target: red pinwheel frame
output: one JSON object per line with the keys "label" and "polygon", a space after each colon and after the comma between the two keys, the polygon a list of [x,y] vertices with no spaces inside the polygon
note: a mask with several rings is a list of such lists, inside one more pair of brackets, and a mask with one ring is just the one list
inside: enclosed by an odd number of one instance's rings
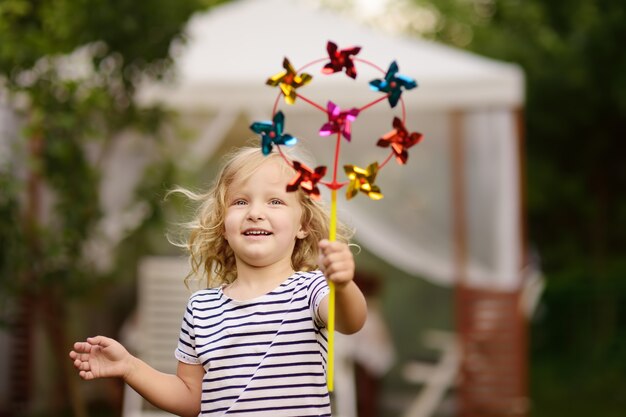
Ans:
{"label": "red pinwheel frame", "polygon": [[[280,123],[273,129],[282,132],[285,123],[283,114],[278,107],[282,96],[288,105],[293,105],[299,99],[328,115],[328,120],[320,129],[319,136],[337,135],[331,182],[322,179],[326,172],[326,167],[309,168],[300,162],[290,160],[282,150],[280,146],[291,146],[298,140],[289,134],[284,135],[292,139],[287,142],[278,135],[273,144],[267,134],[268,129],[272,129],[272,121],[256,122],[251,125],[251,129],[263,137],[263,153],[268,155],[274,144],[283,158],[296,172],[296,176],[288,186],[288,191],[294,191],[299,188],[313,198],[318,199],[320,195],[317,184],[321,184],[332,190],[336,190],[348,185],[347,199],[354,197],[357,189],[375,200],[383,197],[378,186],[369,182],[374,180],[378,171],[386,166],[389,161],[394,157],[399,164],[406,164],[408,157],[408,149],[422,140],[422,133],[409,133],[406,128],[406,108],[401,92],[418,86],[415,81],[398,73],[398,65],[394,60],[386,71],[370,61],[355,56],[360,52],[361,47],[352,47],[340,50],[335,43],[329,41],[327,45],[328,57],[316,59],[304,65],[296,70],[286,57],[283,62],[283,71],[269,78],[265,84],[280,88],[273,106],[272,116],[275,121],[280,116]],[[401,117],[394,116],[391,124],[392,128],[389,132],[373,141],[378,147],[390,147],[390,153],[381,163],[373,162],[366,169],[347,164],[344,169],[349,181],[339,182],[337,177],[341,138],[351,141],[351,124],[361,113],[386,99],[387,98],[392,108],[399,102],[401,106]],[[357,64],[367,65],[385,77],[370,81],[369,85],[371,89],[385,94],[359,108],[341,109],[331,101],[325,107],[297,92],[297,89],[311,82],[313,76],[302,72],[320,63],[325,63],[320,72],[325,75],[331,75],[345,70],[345,74],[352,79],[357,78]],[[368,171],[369,175],[356,175],[361,171]]]}

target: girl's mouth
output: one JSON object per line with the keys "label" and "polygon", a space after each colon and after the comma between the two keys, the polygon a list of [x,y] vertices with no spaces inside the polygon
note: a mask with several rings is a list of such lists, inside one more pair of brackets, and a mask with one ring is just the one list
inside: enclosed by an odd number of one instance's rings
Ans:
{"label": "girl's mouth", "polygon": [[249,230],[245,230],[243,233],[244,236],[267,236],[272,235],[272,233],[268,231],[259,229],[247,229]]}

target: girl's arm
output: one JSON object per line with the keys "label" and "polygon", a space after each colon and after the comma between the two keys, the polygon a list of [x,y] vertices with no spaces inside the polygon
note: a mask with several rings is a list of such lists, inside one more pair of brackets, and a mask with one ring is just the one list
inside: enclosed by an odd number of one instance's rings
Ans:
{"label": "girl's arm", "polygon": [[157,407],[174,414],[184,416],[197,416],[200,412],[202,381],[205,371],[201,365],[191,365],[179,362],[176,375],[167,374],[156,370],[132,355],[119,343],[113,339],[102,336],[90,338],[85,342],[78,342],[74,344],[74,350],[70,352],[70,358],[74,360],[74,365],[79,371],[80,377],[86,380],[104,377],[120,377],[144,398]]}
{"label": "girl's arm", "polygon": [[[319,245],[321,252],[319,264],[327,279],[335,283],[335,294],[336,330],[344,334],[351,334],[360,330],[364,324],[367,316],[367,308],[365,298],[360,290],[353,280],[355,268],[353,256],[347,244],[335,241],[322,240]],[[328,313],[328,297],[325,297],[320,306],[320,316],[327,323]]]}

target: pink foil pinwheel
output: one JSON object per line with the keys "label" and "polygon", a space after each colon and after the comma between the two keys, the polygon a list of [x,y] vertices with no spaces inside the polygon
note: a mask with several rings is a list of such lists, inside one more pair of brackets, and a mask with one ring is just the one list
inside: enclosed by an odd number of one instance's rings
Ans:
{"label": "pink foil pinwheel", "polygon": [[297,172],[296,176],[287,186],[287,191],[292,192],[300,188],[313,199],[320,200],[320,191],[317,185],[326,173],[327,168],[324,166],[319,166],[312,170],[298,161],[293,161],[293,169]]}
{"label": "pink foil pinwheel", "polygon": [[374,162],[364,169],[354,165],[345,165],[344,170],[350,181],[347,189],[346,196],[347,200],[353,198],[359,191],[365,194],[370,198],[374,200],[379,200],[383,198],[380,188],[374,184],[378,170],[378,163]]}
{"label": "pink foil pinwheel", "polygon": [[357,117],[359,113],[359,110],[355,108],[342,112],[339,106],[328,100],[327,106],[328,122],[322,126],[319,132],[320,136],[329,136],[334,133],[342,134],[346,140],[351,141],[351,124]]}
{"label": "pink foil pinwheel", "polygon": [[394,129],[387,133],[377,141],[377,146],[386,148],[390,146],[396,157],[397,162],[402,165],[406,163],[408,158],[408,153],[407,149],[420,142],[423,137],[422,133],[414,132],[409,134],[401,119],[397,117],[394,117],[393,124]]}
{"label": "pink foil pinwheel", "polygon": [[327,51],[329,56],[330,62],[325,65],[322,69],[322,73],[329,74],[340,72],[345,68],[345,72],[350,78],[356,79],[357,73],[352,57],[354,55],[358,54],[361,48],[359,47],[352,47],[339,50],[336,44],[328,40],[327,47]]}
{"label": "pink foil pinwheel", "polygon": [[312,75],[305,73],[298,75],[288,59],[284,57],[283,64],[284,71],[280,72],[269,78],[266,82],[267,85],[274,86],[279,86],[284,96],[285,100],[288,104],[294,104],[297,96],[296,89],[308,83],[312,80]]}

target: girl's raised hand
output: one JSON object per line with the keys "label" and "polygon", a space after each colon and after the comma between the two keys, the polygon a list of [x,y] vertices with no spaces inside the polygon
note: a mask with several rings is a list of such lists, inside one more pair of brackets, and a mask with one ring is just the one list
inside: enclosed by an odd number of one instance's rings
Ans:
{"label": "girl's raised hand", "polygon": [[70,358],[74,361],[74,366],[79,372],[80,377],[86,380],[104,377],[125,377],[130,370],[133,356],[116,340],[102,336],[87,338],[85,342],[75,342],[74,349],[69,354]]}
{"label": "girl's raised hand", "polygon": [[320,252],[320,256],[318,262],[320,268],[328,280],[332,281],[340,288],[352,281],[354,277],[355,265],[353,255],[346,243],[335,241],[330,241],[325,239],[319,242]]}

